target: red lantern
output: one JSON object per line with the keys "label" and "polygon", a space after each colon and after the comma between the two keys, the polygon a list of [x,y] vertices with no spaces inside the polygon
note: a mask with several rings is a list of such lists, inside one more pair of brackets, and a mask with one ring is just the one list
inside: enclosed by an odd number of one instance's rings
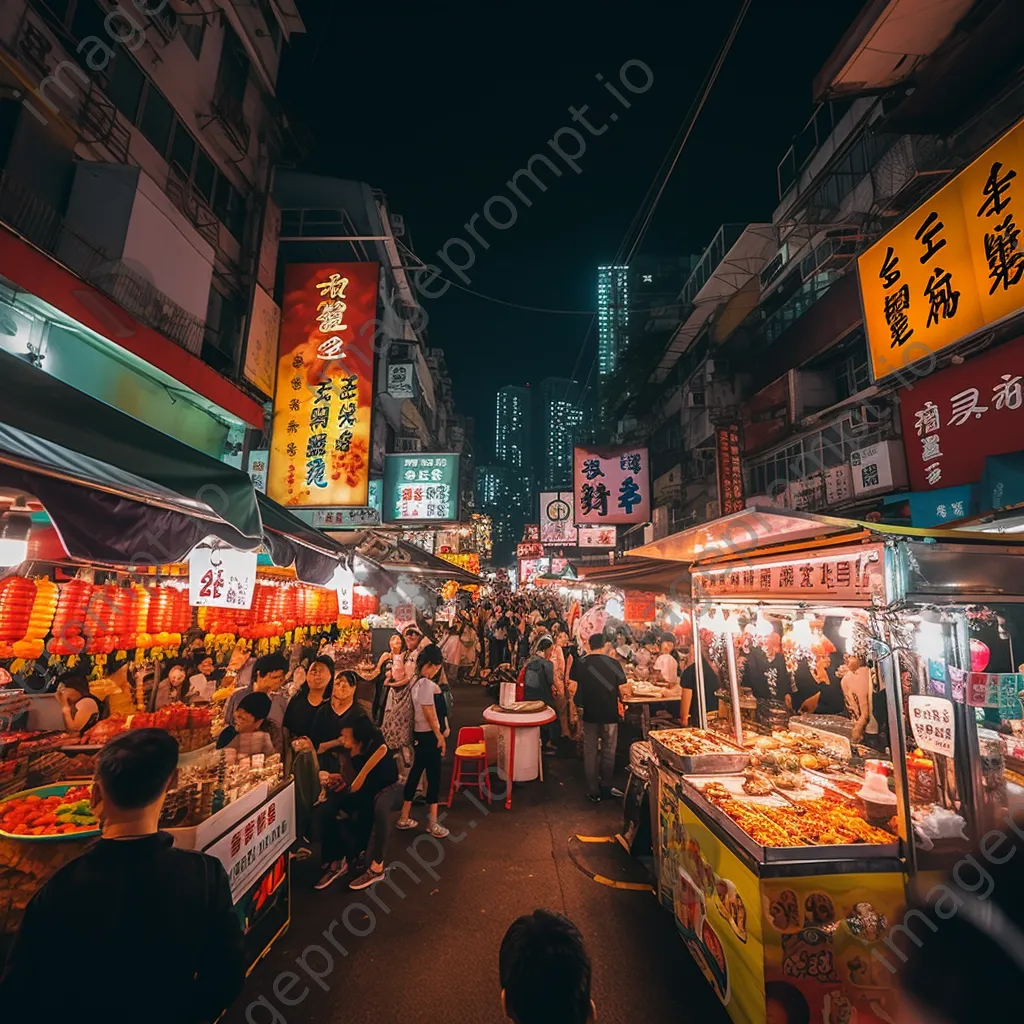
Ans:
{"label": "red lantern", "polygon": [[23,577],[12,576],[0,581],[0,642],[13,643],[23,638],[28,631],[36,594],[36,587],[33,581]]}
{"label": "red lantern", "polygon": [[973,638],[969,641],[971,661],[971,669],[975,672],[983,672],[989,663],[991,654],[989,647],[983,642],[977,639]]}

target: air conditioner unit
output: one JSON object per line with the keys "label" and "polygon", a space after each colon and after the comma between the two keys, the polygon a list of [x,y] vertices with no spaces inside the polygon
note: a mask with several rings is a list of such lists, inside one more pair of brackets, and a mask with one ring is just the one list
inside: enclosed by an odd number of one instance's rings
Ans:
{"label": "air conditioner unit", "polygon": [[714,359],[709,359],[705,362],[703,379],[705,383],[710,383],[713,379],[716,369],[716,365]]}
{"label": "air conditioner unit", "polygon": [[769,263],[764,267],[759,276],[761,290],[765,289],[778,277],[789,261],[789,246],[787,241],[780,249]]}
{"label": "air conditioner unit", "polygon": [[851,409],[849,419],[851,431],[855,433],[862,433],[880,426],[884,416],[875,405],[865,404]]}

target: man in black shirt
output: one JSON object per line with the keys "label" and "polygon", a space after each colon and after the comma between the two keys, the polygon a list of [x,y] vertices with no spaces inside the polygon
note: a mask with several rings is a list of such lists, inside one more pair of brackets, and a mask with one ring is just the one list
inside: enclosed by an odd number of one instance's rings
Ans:
{"label": "man in black shirt", "polygon": [[[699,727],[699,705],[696,694],[697,684],[696,661],[689,664],[682,672],[680,682],[682,693],[680,721],[684,726]],[[707,649],[702,639],[700,643],[700,655],[702,663],[706,711],[709,713],[718,709],[718,698],[716,694],[720,684],[717,673],[707,658]]]}
{"label": "man in black shirt", "polygon": [[[176,772],[179,745],[166,730],[139,728],[112,739],[98,756],[91,802],[104,830],[101,839],[56,873],[30,901],[0,982],[0,1004],[15,1014],[41,1021],[112,1022],[146,1021],[154,1024],[214,1021],[241,991],[245,976],[240,922],[234,910],[228,879],[221,862],[205,854],[173,848],[171,836],[157,830],[165,794]],[[69,996],[69,989],[55,981],[53,955],[55,942],[63,948],[89,949],[114,971],[104,986],[83,999]],[[159,979],[148,967],[158,965]]]}
{"label": "man in black shirt", "polygon": [[579,684],[574,700],[582,713],[583,726],[584,764],[589,800],[597,804],[607,792],[615,793],[611,788],[617,742],[619,714],[618,707],[619,698],[627,693],[627,681],[621,665],[614,659],[600,652],[606,647],[603,633],[594,633],[587,642],[591,653],[585,657],[574,661],[571,677]]}

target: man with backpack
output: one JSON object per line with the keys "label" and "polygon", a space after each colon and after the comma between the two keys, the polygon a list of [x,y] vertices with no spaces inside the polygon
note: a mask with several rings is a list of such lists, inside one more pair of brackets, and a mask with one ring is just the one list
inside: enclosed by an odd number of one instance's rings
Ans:
{"label": "man with backpack", "polygon": [[[555,671],[551,658],[554,642],[551,636],[544,634],[538,641],[533,653],[526,662],[521,671],[524,699],[528,701],[539,700],[550,706],[554,706]],[[545,753],[557,753],[556,739],[559,734],[558,722],[540,728],[545,741]]]}
{"label": "man with backpack", "polygon": [[613,658],[604,653],[606,642],[604,633],[594,633],[588,640],[589,654],[579,659],[574,659],[571,676],[578,684],[575,701],[582,714],[584,766],[589,800],[597,804],[605,796],[622,796],[611,785],[614,769],[620,711],[620,700],[628,691],[628,683],[622,666]]}

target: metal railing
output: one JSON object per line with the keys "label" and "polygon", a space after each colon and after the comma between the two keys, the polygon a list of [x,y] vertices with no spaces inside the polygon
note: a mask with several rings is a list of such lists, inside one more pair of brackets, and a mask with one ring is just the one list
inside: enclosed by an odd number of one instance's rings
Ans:
{"label": "metal railing", "polygon": [[216,251],[220,250],[219,239],[220,223],[216,215],[206,202],[195,190],[190,181],[172,165],[169,168],[167,183],[167,196],[198,232]]}

